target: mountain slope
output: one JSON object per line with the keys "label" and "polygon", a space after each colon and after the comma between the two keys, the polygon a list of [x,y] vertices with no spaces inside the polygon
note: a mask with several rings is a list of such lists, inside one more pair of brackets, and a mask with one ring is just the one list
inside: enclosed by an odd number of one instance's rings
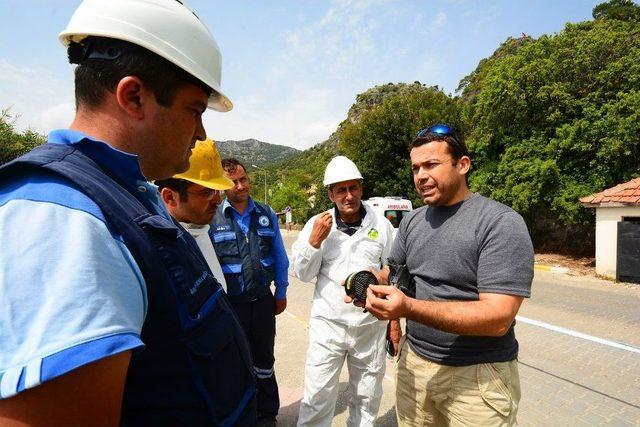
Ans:
{"label": "mountain slope", "polygon": [[312,215],[330,206],[330,202],[322,184],[324,170],[330,159],[336,155],[341,154],[340,143],[341,134],[348,125],[358,123],[366,113],[378,107],[388,97],[400,94],[407,94],[426,90],[424,86],[419,81],[410,84],[402,83],[390,83],[373,87],[357,96],[354,103],[350,108],[345,119],[338,126],[335,132],[326,140],[306,150],[298,152],[282,160],[267,167],[268,185],[273,194],[270,198],[270,204],[278,211],[287,206],[293,207],[293,221],[303,223]]}
{"label": "mountain slope", "polygon": [[286,146],[268,143],[254,139],[246,139],[248,140],[235,141],[231,140],[227,141],[215,141],[222,158],[229,157],[235,157],[243,163],[249,168],[252,164],[262,167],[278,163],[295,154],[299,153],[299,150]]}

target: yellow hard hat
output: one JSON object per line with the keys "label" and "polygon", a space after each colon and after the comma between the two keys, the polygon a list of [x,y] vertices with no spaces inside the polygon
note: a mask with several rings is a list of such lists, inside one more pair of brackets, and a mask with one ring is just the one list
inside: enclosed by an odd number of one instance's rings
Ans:
{"label": "yellow hard hat", "polygon": [[176,178],[187,180],[205,187],[218,190],[225,190],[233,187],[233,182],[229,179],[223,176],[223,170],[220,155],[214,142],[208,138],[204,141],[197,141],[190,157],[190,167],[186,172],[172,176]]}

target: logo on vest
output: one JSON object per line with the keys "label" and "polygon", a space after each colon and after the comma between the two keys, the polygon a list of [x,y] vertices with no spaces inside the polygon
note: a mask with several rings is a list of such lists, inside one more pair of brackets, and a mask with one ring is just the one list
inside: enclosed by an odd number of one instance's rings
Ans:
{"label": "logo on vest", "polygon": [[216,227],[216,231],[229,231],[231,230],[231,226],[227,225],[219,225],[217,226]]}
{"label": "logo on vest", "polygon": [[270,222],[268,217],[263,215],[259,217],[258,222],[260,225],[264,227],[269,226]]}
{"label": "logo on vest", "polygon": [[372,228],[368,233],[368,237],[374,240],[375,240],[378,238],[379,234],[379,232],[374,228]]}
{"label": "logo on vest", "polygon": [[196,294],[198,290],[204,282],[209,275],[208,271],[204,271],[198,278],[191,287],[188,291],[190,295],[192,295]]}

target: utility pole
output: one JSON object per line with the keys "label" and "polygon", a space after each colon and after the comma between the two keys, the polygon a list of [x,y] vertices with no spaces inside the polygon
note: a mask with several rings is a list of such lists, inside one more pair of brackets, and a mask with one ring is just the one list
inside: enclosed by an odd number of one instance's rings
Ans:
{"label": "utility pole", "polygon": [[267,205],[267,173],[265,169],[261,168],[254,164],[251,164],[252,167],[262,171],[264,175],[264,204]]}

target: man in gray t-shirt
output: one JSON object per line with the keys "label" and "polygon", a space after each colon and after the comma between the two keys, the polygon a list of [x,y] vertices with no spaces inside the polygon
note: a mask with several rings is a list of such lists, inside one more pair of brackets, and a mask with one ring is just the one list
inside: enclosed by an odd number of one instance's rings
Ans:
{"label": "man in gray t-shirt", "polygon": [[[415,210],[403,219],[389,258],[392,263],[406,266],[416,286],[416,296],[412,299],[393,286],[370,286],[365,307],[379,319],[407,318],[407,335],[398,358],[396,404],[399,425],[515,425],[520,392],[517,364],[518,345],[514,333],[515,317],[524,298],[529,297],[533,273],[533,248],[523,219],[511,208],[471,192],[466,182],[471,160],[464,142],[446,125],[435,125],[420,131],[411,145],[410,153],[415,187],[427,206]],[[378,274],[381,284],[387,284],[389,270],[387,266]]]}

